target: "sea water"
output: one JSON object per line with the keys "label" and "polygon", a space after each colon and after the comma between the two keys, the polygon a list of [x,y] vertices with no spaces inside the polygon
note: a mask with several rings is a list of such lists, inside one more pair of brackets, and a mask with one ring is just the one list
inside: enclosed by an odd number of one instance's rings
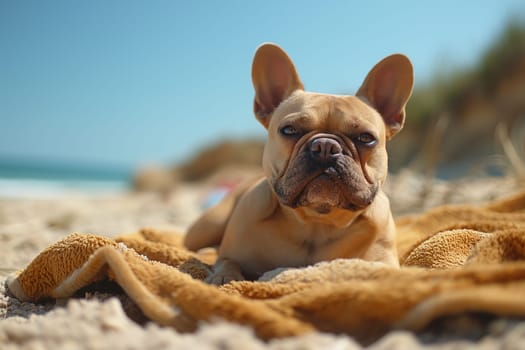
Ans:
{"label": "sea water", "polygon": [[16,159],[0,159],[0,197],[19,198],[45,198],[76,195],[84,196],[99,195],[108,195],[124,193],[130,189],[131,169],[85,164],[77,164],[65,162],[35,161]]}

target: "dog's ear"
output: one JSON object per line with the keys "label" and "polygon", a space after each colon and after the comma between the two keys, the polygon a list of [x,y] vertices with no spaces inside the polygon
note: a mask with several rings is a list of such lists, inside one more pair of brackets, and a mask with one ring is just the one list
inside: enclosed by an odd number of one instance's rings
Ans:
{"label": "dog's ear", "polygon": [[414,78],[412,65],[409,59],[405,56],[401,54],[395,54],[387,57],[374,66],[367,76],[355,96],[363,97],[381,114],[387,128],[387,139],[391,138],[402,129],[405,117],[405,107],[412,92]]}
{"label": "dog's ear", "polygon": [[254,57],[252,67],[252,80],[255,91],[254,108],[254,112],[256,117],[266,129],[273,111],[278,107],[280,103],[288,97],[295,91],[299,89],[304,89],[293,63],[289,56],[277,45],[270,43],[264,43],[257,50]]}

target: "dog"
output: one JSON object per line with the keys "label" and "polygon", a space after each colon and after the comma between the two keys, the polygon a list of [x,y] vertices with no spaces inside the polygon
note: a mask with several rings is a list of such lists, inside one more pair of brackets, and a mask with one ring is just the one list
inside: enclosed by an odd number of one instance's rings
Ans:
{"label": "dog", "polygon": [[387,159],[386,142],[402,129],[405,118],[405,108],[413,88],[413,69],[410,60],[400,53],[388,56],[374,66],[355,95],[333,95],[305,91],[293,62],[284,50],[272,43],[265,43],[256,50],[252,66],[252,80],[255,91],[254,112],[257,119],[267,129],[268,135],[263,154],[263,177],[240,185],[215,206],[207,210],[189,229],[184,239],[186,248],[196,251],[205,247],[219,246],[218,257],[207,282],[218,285],[236,280],[255,279],[270,270],[280,267],[300,267],[340,258],[355,258],[384,263],[394,267],[399,266],[395,242],[395,227],[388,199],[382,190],[387,174]]}

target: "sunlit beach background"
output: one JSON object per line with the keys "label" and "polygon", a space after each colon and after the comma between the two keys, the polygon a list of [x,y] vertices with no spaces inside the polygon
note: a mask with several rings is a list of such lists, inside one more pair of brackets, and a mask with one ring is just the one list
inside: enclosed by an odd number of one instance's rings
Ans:
{"label": "sunlit beach background", "polygon": [[[0,9],[0,196],[45,197],[61,194],[84,193],[120,193],[134,187],[164,189],[178,182],[204,180],[226,166],[250,168],[258,166],[264,131],[252,115],[253,92],[250,79],[252,53],[261,42],[271,41],[280,44],[292,57],[307,89],[329,93],[354,93],[372,66],[386,55],[397,52],[405,53],[413,61],[416,77],[416,91],[409,105],[406,128],[391,144],[390,167],[393,174],[409,168],[424,175],[446,179],[475,174],[505,176],[523,153],[524,86],[525,6],[522,0],[444,2],[428,3],[411,1],[358,3],[347,1],[268,1],[263,3],[238,1],[177,2],[101,1],[78,2],[62,1],[2,1]],[[499,124],[502,137],[511,140],[518,157],[510,161],[494,131]],[[137,187],[136,176],[140,168],[141,182]]]}

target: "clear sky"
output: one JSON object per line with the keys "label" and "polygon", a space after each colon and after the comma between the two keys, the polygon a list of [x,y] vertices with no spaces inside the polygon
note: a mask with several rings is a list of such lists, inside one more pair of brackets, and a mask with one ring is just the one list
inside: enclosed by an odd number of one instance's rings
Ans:
{"label": "clear sky", "polygon": [[397,52],[408,54],[415,66],[416,84],[421,84],[450,66],[467,66],[475,61],[513,14],[525,12],[524,0],[432,1],[240,1],[136,1],[128,0],[52,1],[0,0],[0,157],[9,157],[82,163],[110,164],[126,167],[147,163],[163,163],[183,160],[203,146],[226,137],[264,136],[264,131],[251,114],[253,94],[250,78],[250,67],[254,51],[260,43],[270,40],[279,44],[292,56],[307,90],[331,93],[354,93],[371,67],[384,56]]}

